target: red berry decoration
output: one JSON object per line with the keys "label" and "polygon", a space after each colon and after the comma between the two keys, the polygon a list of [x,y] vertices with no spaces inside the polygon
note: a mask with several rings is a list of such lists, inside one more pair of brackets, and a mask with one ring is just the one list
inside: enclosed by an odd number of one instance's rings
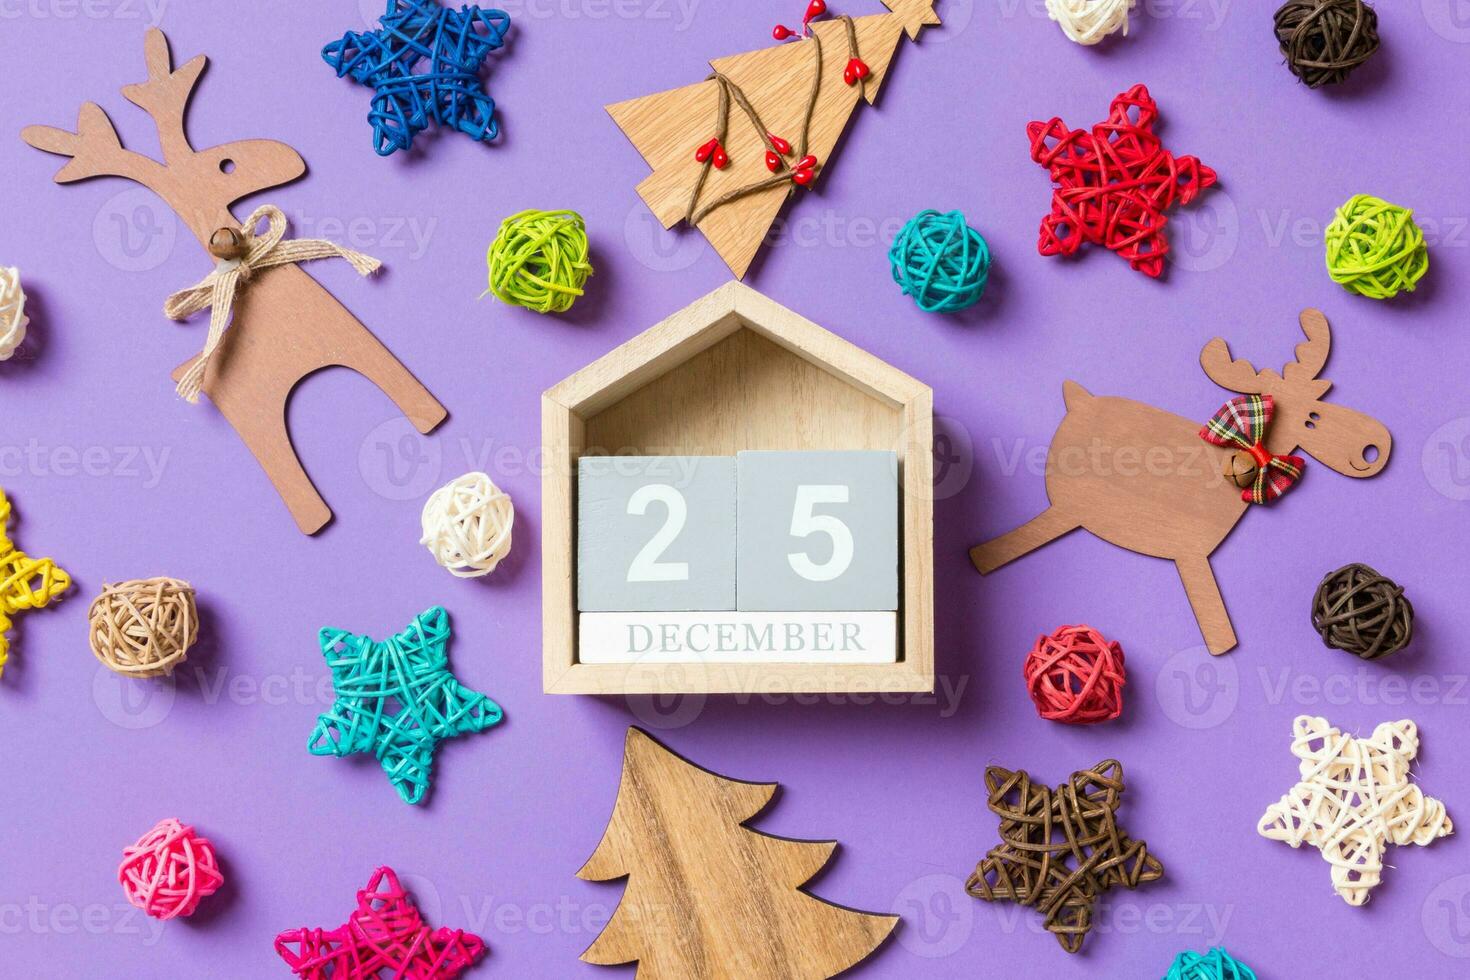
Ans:
{"label": "red berry decoration", "polygon": [[1127,260],[1132,268],[1156,279],[1162,274],[1169,248],[1166,211],[1176,203],[1188,204],[1202,191],[1218,182],[1216,173],[1194,156],[1176,156],[1164,148],[1154,131],[1159,109],[1144,85],[1137,85],[1113,100],[1108,119],[1089,130],[1068,130],[1060,118],[1031,122],[1027,128],[1033,160],[1048,169],[1055,184],[1050,213],[1042,222],[1038,249],[1042,255],[1074,255],[1086,243],[1103,245]]}
{"label": "red berry decoration", "polygon": [[776,25],[773,30],[773,38],[777,41],[783,41],[789,38],[796,36],[796,32],[782,25]]}
{"label": "red berry decoration", "polygon": [[710,159],[719,144],[718,140],[713,138],[696,150],[695,158],[697,162],[703,163]]}
{"label": "red berry decoration", "polygon": [[774,173],[781,167],[781,158],[775,151],[767,151],[765,155],[765,163],[768,169]]}
{"label": "red berry decoration", "polygon": [[808,6],[804,19],[804,24],[814,19],[821,16],[827,12],[827,7],[824,0],[811,0]]}
{"label": "red berry decoration", "polygon": [[712,157],[714,168],[722,170],[729,164],[729,158],[726,152],[722,146],[716,143]]}
{"label": "red berry decoration", "polygon": [[780,137],[768,132],[767,135],[768,140],[778,153],[784,156],[791,154],[792,150],[791,143]]}
{"label": "red berry decoration", "polygon": [[850,86],[870,76],[870,69],[860,58],[854,57],[849,62],[844,71],[844,81]]}
{"label": "red berry decoration", "polygon": [[809,154],[802,157],[795,165],[795,170],[809,170],[813,169],[817,166],[818,160],[814,155]]}
{"label": "red berry decoration", "polygon": [[1094,724],[1116,719],[1121,714],[1126,676],[1123,651],[1117,642],[1110,642],[1088,625],[1062,626],[1050,635],[1040,635],[1025,661],[1023,672],[1030,695],[1042,719],[1071,724]]}

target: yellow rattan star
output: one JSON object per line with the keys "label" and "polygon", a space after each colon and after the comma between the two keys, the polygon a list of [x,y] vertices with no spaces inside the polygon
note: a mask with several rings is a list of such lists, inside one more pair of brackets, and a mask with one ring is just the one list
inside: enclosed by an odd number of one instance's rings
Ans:
{"label": "yellow rattan star", "polygon": [[8,530],[11,507],[4,491],[0,488],[0,675],[8,659],[9,645],[7,634],[11,624],[10,615],[21,611],[43,608],[66,592],[71,584],[70,576],[50,559],[35,559],[16,549],[9,537]]}

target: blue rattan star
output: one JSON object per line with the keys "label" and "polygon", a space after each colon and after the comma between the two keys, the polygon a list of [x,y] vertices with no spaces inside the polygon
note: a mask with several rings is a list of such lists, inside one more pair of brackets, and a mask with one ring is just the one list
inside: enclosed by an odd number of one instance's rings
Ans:
{"label": "blue rattan star", "polygon": [[449,670],[445,649],[450,635],[447,612],[439,606],[420,614],[406,630],[384,642],[327,627],[320,631],[320,646],[331,669],[337,698],[329,711],[321,715],[308,746],[312,754],[340,757],[356,753],[373,753],[402,799],[410,805],[422,802],[431,780],[434,751],[439,741],[470,732],[484,731],[503,720],[502,708],[486,696],[461,686]]}
{"label": "blue rattan star", "polygon": [[453,128],[479,141],[491,141],[500,133],[493,100],[481,88],[480,71],[487,54],[502,47],[511,23],[505,11],[468,6],[455,10],[442,7],[434,0],[389,0],[378,30],[346,33],[341,40],[326,44],[321,55],[340,77],[348,76],[375,89],[369,119],[373,127],[376,152],[382,157],[411,147],[415,137],[432,123]]}

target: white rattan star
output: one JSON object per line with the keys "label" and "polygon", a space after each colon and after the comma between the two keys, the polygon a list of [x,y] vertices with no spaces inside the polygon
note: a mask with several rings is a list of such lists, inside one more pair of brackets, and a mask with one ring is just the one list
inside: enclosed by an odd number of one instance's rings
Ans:
{"label": "white rattan star", "polygon": [[1329,864],[1334,888],[1350,905],[1361,906],[1380,882],[1386,845],[1427,844],[1454,831],[1443,803],[1410,784],[1410,768],[1418,750],[1417,726],[1410,720],[1379,724],[1370,739],[1345,735],[1323,718],[1303,715],[1295,719],[1292,751],[1300,760],[1301,781],[1266,811],[1257,828],[1262,836],[1298,847],[1305,843],[1318,849]]}

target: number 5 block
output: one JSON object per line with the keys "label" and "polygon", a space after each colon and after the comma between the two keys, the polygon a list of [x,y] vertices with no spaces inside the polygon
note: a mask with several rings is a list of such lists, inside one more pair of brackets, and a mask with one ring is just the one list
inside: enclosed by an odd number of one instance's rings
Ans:
{"label": "number 5 block", "polygon": [[584,612],[734,610],[736,590],[736,460],[729,457],[656,456],[601,456],[580,458],[578,480],[578,609]]}
{"label": "number 5 block", "polygon": [[814,452],[742,451],[738,456],[738,518],[737,597],[739,610],[835,611],[892,610],[898,609],[898,534],[899,508],[895,453],[875,451]]}

